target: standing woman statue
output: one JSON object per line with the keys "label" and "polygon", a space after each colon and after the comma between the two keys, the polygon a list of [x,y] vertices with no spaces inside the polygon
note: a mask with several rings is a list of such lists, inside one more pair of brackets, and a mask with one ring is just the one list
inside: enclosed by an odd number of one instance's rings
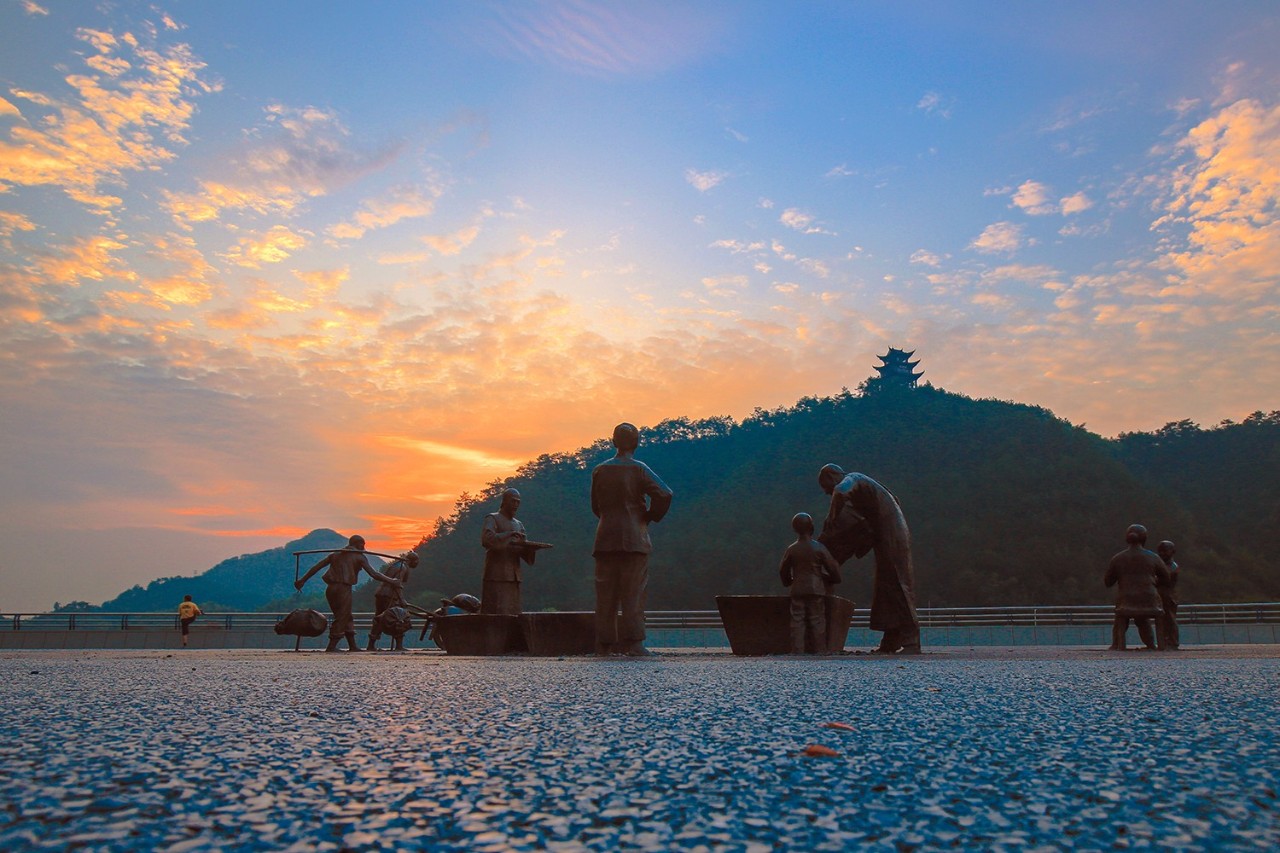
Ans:
{"label": "standing woman statue", "polygon": [[860,473],[846,473],[839,465],[827,464],[820,470],[818,480],[823,491],[832,497],[819,540],[841,565],[851,557],[860,557],[873,550],[875,562],[870,618],[870,629],[884,632],[876,653],[917,654],[921,652],[919,621],[916,612],[909,532],[905,518],[895,496],[877,481]]}

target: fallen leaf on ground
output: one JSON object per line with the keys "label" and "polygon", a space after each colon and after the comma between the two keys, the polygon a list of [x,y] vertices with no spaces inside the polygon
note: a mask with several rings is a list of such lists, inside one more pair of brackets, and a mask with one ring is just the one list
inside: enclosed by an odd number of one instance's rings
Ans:
{"label": "fallen leaf on ground", "polygon": [[851,731],[855,731],[854,726],[847,723],[839,722],[827,722],[822,726],[825,728]]}
{"label": "fallen leaf on ground", "polygon": [[809,757],[836,757],[839,753],[828,747],[816,744],[809,744],[803,749],[802,755]]}

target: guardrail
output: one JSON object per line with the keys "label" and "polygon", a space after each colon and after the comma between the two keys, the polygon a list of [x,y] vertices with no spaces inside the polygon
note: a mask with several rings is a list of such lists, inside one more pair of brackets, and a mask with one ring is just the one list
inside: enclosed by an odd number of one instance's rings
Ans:
{"label": "guardrail", "polygon": [[[921,627],[1109,625],[1114,617],[1111,605],[1061,605],[1055,606],[980,607],[956,607],[918,608]],[[146,613],[57,612],[0,614],[0,630],[23,630],[65,631],[177,629],[180,621],[174,612]],[[1280,602],[1255,603],[1183,604],[1178,609],[1178,624],[1280,624]],[[230,613],[207,613],[195,622],[192,629],[213,630],[270,631],[285,613],[234,612]],[[647,626],[656,629],[696,629],[723,630],[718,610],[697,611],[648,611]],[[851,628],[868,628],[868,609],[855,609]],[[373,612],[354,613],[358,625],[365,626],[373,619]]]}

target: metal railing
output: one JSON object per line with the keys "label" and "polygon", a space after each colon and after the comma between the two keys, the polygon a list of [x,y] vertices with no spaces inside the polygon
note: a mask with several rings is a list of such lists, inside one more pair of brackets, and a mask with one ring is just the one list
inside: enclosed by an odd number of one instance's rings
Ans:
{"label": "metal railing", "polygon": [[[1113,617],[1112,605],[1058,605],[1054,606],[952,607],[918,608],[918,614],[922,627],[1109,625]],[[149,613],[55,612],[0,614],[0,630],[88,631],[103,630],[177,630],[180,621],[174,612]],[[1255,603],[1185,604],[1178,607],[1179,624],[1280,624],[1280,602]],[[206,613],[193,624],[193,630],[270,631],[284,613],[233,612],[229,613]],[[647,626],[654,629],[695,629],[722,630],[720,615],[714,610],[695,611],[650,611],[646,614]],[[851,628],[868,628],[868,609],[855,609]],[[363,629],[370,623],[374,613],[354,613],[357,624]]]}

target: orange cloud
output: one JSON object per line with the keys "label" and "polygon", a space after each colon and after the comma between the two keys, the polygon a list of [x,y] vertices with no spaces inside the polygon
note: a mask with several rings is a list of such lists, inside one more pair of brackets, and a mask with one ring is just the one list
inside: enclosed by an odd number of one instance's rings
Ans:
{"label": "orange cloud", "polygon": [[329,235],[341,239],[358,239],[371,230],[385,228],[403,220],[428,216],[434,211],[436,201],[444,190],[434,186],[425,189],[417,187],[397,187],[383,197],[366,201],[349,222],[341,223],[328,229]]}
{"label": "orange cloud", "polygon": [[20,118],[0,143],[0,184],[23,186],[54,185],[87,207],[108,208],[121,205],[121,198],[100,192],[102,183],[119,180],[124,173],[150,168],[172,159],[193,113],[192,97],[216,88],[199,77],[205,65],[194,56],[188,46],[180,44],[161,49],[144,46],[135,38],[81,28],[77,35],[96,52],[84,60],[92,74],[69,74],[64,80],[76,97],[68,102],[40,93],[16,90],[11,93],[32,106],[24,112],[6,100],[0,112]]}
{"label": "orange cloud", "polygon": [[250,268],[259,268],[261,265],[279,263],[307,245],[307,235],[303,232],[296,232],[283,225],[276,225],[261,235],[242,237],[236,245],[223,254],[224,258],[233,264]]}
{"label": "orange cloud", "polygon": [[1192,159],[1175,174],[1173,196],[1167,207],[1168,216],[1158,224],[1186,226],[1186,245],[1164,256],[1163,263],[1204,292],[1224,298],[1249,300],[1274,299],[1280,292],[1280,280],[1275,273],[1280,267],[1280,104],[1268,107],[1253,99],[1236,101],[1192,129],[1178,144]]}

